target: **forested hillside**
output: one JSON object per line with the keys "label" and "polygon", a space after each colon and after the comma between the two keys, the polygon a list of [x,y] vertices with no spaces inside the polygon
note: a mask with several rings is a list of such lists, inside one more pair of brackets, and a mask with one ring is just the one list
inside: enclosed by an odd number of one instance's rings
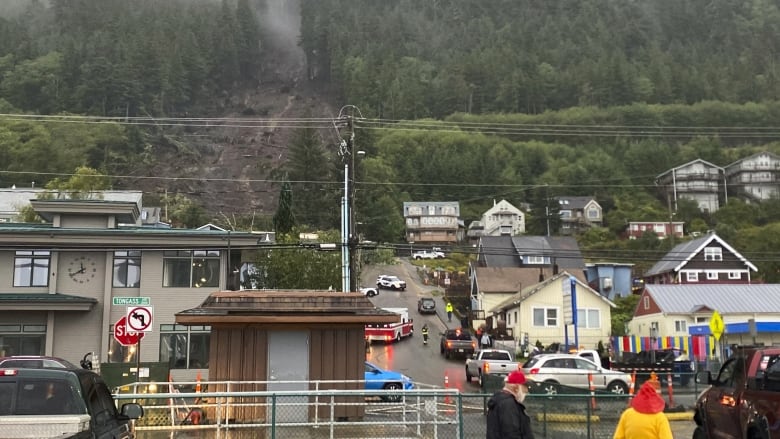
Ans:
{"label": "forested hillside", "polygon": [[290,181],[292,206],[299,227],[317,229],[338,228],[341,173],[338,145],[345,132],[332,122],[345,104],[355,107],[355,147],[367,153],[357,164],[357,216],[365,239],[395,243],[402,241],[401,202],[411,200],[459,201],[467,225],[496,200],[530,204],[529,233],[542,233],[549,200],[556,195],[593,195],[605,209],[607,225],[578,238],[589,258],[631,260],[646,268],[669,244],[651,239],[628,242],[617,240],[628,220],[685,220],[688,232],[714,229],[759,267],[764,280],[777,280],[780,202],[747,205],[736,199],[711,216],[684,202],[672,213],[666,200],[659,198],[653,179],[661,172],[699,157],[722,167],[758,151],[780,152],[780,74],[776,65],[780,51],[780,12],[776,3],[763,0],[494,0],[362,0],[135,0],[15,0],[0,5],[0,186],[42,184],[85,165],[108,175],[114,188],[144,188],[152,205],[165,195],[187,197],[202,205],[200,218],[239,227],[269,226],[282,181]]}

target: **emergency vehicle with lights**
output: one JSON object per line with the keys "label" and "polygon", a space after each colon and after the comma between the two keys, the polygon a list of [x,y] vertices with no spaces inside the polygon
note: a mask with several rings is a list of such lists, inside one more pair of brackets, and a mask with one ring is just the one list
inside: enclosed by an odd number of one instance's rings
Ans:
{"label": "emergency vehicle with lights", "polygon": [[384,310],[398,314],[401,320],[397,323],[379,324],[370,324],[365,326],[365,339],[369,342],[379,341],[389,343],[402,340],[404,338],[412,336],[414,331],[413,325],[413,321],[409,316],[408,308],[383,308]]}

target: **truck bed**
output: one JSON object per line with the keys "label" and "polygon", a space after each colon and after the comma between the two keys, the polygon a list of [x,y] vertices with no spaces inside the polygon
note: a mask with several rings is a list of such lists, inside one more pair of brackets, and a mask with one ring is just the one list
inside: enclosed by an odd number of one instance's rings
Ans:
{"label": "truck bed", "polygon": [[33,438],[37,439],[68,438],[82,432],[90,430],[90,416],[86,414],[81,415],[46,415],[4,416],[0,417],[0,438]]}

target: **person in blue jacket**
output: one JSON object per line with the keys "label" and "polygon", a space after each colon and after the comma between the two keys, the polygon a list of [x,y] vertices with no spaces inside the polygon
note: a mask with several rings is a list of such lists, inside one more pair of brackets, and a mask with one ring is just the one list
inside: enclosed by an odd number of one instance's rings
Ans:
{"label": "person in blue jacket", "polygon": [[527,413],[523,402],[528,392],[525,375],[519,370],[515,370],[508,375],[505,380],[504,388],[493,395],[488,402],[487,427],[486,439],[535,439],[531,428],[531,420]]}

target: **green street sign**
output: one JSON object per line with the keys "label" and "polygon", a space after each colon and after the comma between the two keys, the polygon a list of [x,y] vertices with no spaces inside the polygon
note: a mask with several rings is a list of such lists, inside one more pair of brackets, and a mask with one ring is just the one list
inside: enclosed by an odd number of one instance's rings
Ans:
{"label": "green street sign", "polygon": [[150,297],[112,297],[112,305],[117,306],[147,306],[151,305],[151,301]]}

